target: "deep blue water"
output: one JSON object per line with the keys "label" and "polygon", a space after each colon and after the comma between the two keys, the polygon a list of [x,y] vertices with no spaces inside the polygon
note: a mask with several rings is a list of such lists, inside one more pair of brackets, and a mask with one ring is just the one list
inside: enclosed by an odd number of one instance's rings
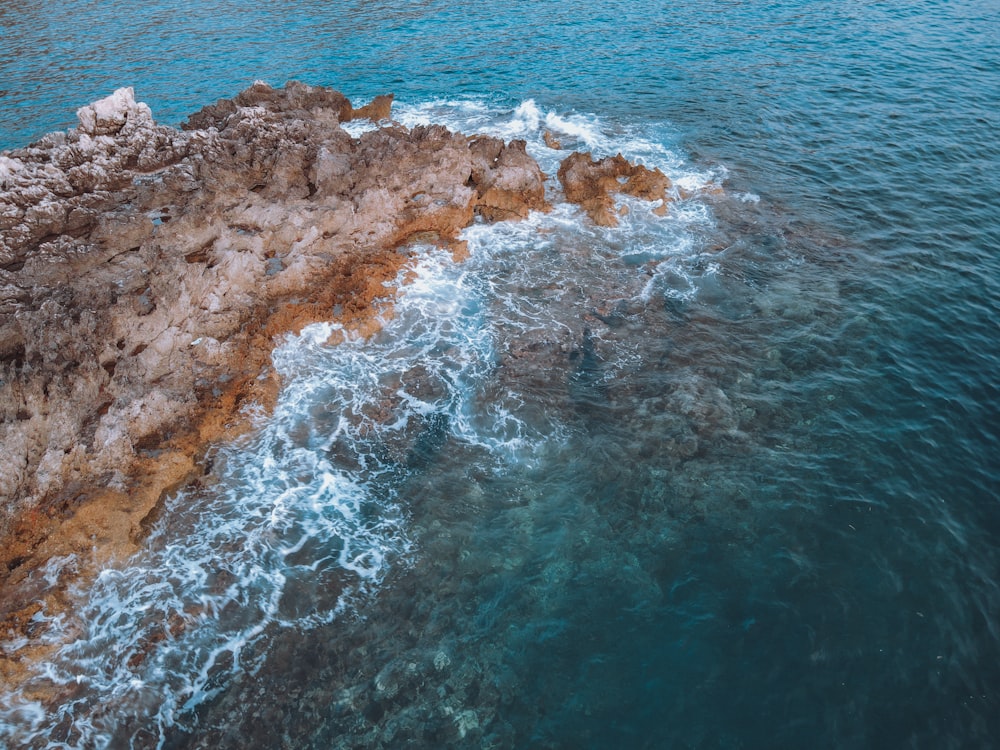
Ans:
{"label": "deep blue water", "polygon": [[[296,495],[297,487],[253,474],[258,458],[326,446],[320,476],[352,476],[380,521],[333,527],[323,508],[351,495],[303,480],[315,517],[287,522],[306,549],[363,537],[386,558],[359,562],[369,576],[341,611],[336,597],[355,580],[296,560],[252,585],[278,602],[265,637],[247,642],[256,671],[223,665],[199,703],[165,721],[160,705],[200,668],[198,642],[177,641],[193,662],[163,656],[180,677],[152,685],[139,710],[127,702],[99,733],[87,734],[96,699],[85,694],[54,721],[53,742],[154,746],[162,726],[166,747],[696,747],[965,748],[1000,743],[1000,94],[1000,6],[987,0],[962,2],[510,2],[503,5],[433,2],[124,4],[68,1],[0,4],[0,148],[20,146],[50,129],[71,126],[76,107],[129,84],[162,122],[177,123],[198,107],[261,79],[331,85],[360,100],[393,90],[402,116],[525,137],[550,173],[557,157],[540,146],[541,127],[561,125],[568,144],[644,159],[682,181],[717,180],[726,195],[688,200],[665,223],[637,218],[614,232],[597,232],[566,207],[524,230],[477,228],[467,266],[442,268],[433,258],[398,331],[352,350],[289,357],[287,372],[320,400],[290,395],[272,433],[224,453],[221,497],[255,496],[265,509]],[[340,391],[354,376],[417,392],[435,408],[413,417],[415,436],[331,449],[332,424],[358,406]],[[8,711],[0,721],[14,748],[47,720]],[[136,565],[161,564],[157,544],[200,531],[178,520]],[[241,518],[232,538],[265,545],[252,521]],[[113,646],[70,663],[96,669]],[[181,497],[179,509],[214,499]],[[239,615],[225,632],[247,632]],[[260,570],[241,558],[231,570]]]}

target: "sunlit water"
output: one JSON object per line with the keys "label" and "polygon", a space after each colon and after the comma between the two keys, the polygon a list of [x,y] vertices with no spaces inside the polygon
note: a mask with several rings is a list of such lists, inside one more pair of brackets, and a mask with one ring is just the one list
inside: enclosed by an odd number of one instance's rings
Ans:
{"label": "sunlit water", "polygon": [[399,120],[523,139],[550,176],[562,155],[541,140],[548,128],[569,148],[624,155],[664,170],[677,185],[671,210],[663,219],[631,199],[619,228],[597,229],[549,187],[555,209],[521,223],[470,227],[468,260],[420,246],[380,334],[328,345],[336,326],[313,326],[274,352],[287,386],[274,413],[238,445],[219,447],[204,483],[175,497],[142,552],[83,592],[73,613],[39,620],[37,632],[57,648],[24,690],[0,695],[0,740],[13,747],[986,747],[1000,735],[1000,571],[998,326],[1000,11],[987,2],[713,4],[702,2],[473,6],[443,2],[255,5],[236,10],[163,1],[143,9],[71,2],[57,15],[40,2],[0,8],[0,143],[9,147],[71,121],[74,107],[127,83],[168,123],[258,78],[329,83],[360,99],[394,89]]}

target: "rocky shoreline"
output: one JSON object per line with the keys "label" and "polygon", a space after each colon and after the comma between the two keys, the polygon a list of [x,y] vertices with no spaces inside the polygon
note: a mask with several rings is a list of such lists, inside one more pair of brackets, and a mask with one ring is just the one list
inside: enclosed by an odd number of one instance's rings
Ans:
{"label": "rocky shoreline", "polygon": [[[41,574],[48,559],[74,554],[78,576],[130,553],[141,540],[165,495],[202,475],[200,459],[208,446],[246,428],[245,405],[259,403],[266,409],[281,385],[269,365],[275,339],[312,322],[334,318],[365,332],[407,258],[407,243],[431,242],[461,250],[458,233],[473,222],[517,219],[547,208],[545,176],[522,142],[458,134],[436,125],[408,129],[391,121],[391,95],[358,109],[335,90],[292,82],[279,90],[261,83],[193,114],[180,130],[156,124],[148,107],[125,88],[78,111],[78,128],[48,135],[27,147],[0,154],[0,444],[5,460],[0,463],[0,633],[29,632],[30,617],[44,605],[57,606],[60,586]],[[669,182],[663,174],[615,157],[598,161],[576,152],[565,160],[558,176],[567,200],[578,203],[598,225],[615,224],[613,192],[625,192],[666,206]],[[360,117],[377,121],[380,126],[353,138],[341,124]]]}

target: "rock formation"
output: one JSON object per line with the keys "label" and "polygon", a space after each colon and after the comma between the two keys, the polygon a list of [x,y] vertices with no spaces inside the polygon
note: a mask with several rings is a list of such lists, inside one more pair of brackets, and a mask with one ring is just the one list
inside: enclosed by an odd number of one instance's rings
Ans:
{"label": "rock formation", "polygon": [[128,88],[78,111],[79,127],[0,156],[0,437],[5,461],[0,462],[0,568],[11,580],[34,555],[36,564],[59,550],[49,538],[57,527],[64,538],[78,520],[70,547],[126,543],[142,534],[142,522],[164,490],[189,477],[198,448],[224,433],[246,399],[265,400],[274,385],[268,366],[274,336],[329,315],[338,302],[347,317],[362,314],[407,257],[395,250],[413,236],[447,243],[478,214],[488,221],[524,216],[545,206],[542,172],[521,143],[466,137],[436,125],[409,130],[392,123],[353,139],[339,124],[355,116],[388,119],[391,96],[357,110],[337,91],[293,83],[280,90],[261,84],[195,113],[181,130],[160,126]]}
{"label": "rock formation", "polygon": [[472,181],[477,187],[476,212],[488,221],[525,218],[531,210],[547,210],[543,184],[537,178],[539,169],[537,163],[526,152],[524,140],[516,140],[506,145],[501,139],[486,136],[477,136],[470,141],[470,149],[473,155]]}
{"label": "rock formation", "polygon": [[[79,127],[0,155],[0,500],[0,623],[23,623],[32,611],[24,602],[41,595],[39,577],[29,575],[52,556],[86,551],[106,558],[133,550],[166,493],[197,475],[198,456],[208,443],[239,430],[241,405],[251,401],[267,404],[278,386],[269,364],[275,337],[341,310],[346,321],[362,321],[408,257],[399,248],[414,238],[448,244],[478,216],[485,221],[524,218],[531,210],[547,210],[543,173],[522,142],[458,134],[436,125],[408,129],[390,121],[391,95],[356,110],[338,91],[291,82],[280,90],[259,82],[235,97],[201,109],[179,129],[159,125],[127,87],[78,111]],[[620,156],[594,163],[588,154],[571,154],[558,171],[568,199],[578,203],[599,224],[614,225],[613,191],[665,202],[668,180],[661,172],[631,165]],[[377,119],[381,126],[354,138],[340,125],[356,116]]]}
{"label": "rock formation", "polygon": [[558,171],[558,178],[564,190],[567,200],[580,205],[594,223],[603,226],[616,226],[618,222],[614,212],[614,193],[622,193],[650,201],[663,201],[656,210],[662,215],[666,212],[668,198],[666,191],[671,185],[670,181],[662,171],[629,162],[620,154],[594,162],[590,154],[575,152],[563,160]]}

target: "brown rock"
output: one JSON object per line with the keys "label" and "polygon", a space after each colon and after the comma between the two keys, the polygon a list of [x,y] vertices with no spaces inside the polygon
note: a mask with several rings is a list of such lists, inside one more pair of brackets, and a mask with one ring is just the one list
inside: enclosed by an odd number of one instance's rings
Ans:
{"label": "brown rock", "polygon": [[469,145],[472,156],[471,182],[476,188],[476,212],[489,222],[514,218],[525,218],[531,210],[549,211],[550,207],[545,199],[544,190],[545,176],[535,160],[527,154],[525,140],[515,140],[506,145],[501,139],[488,136],[478,136],[470,140]]}
{"label": "brown rock", "polygon": [[376,122],[390,119],[391,115],[391,108],[394,98],[392,94],[376,96],[369,104],[357,109],[353,109],[351,115],[351,119],[362,119],[366,118]]}
{"label": "brown rock", "polygon": [[413,236],[453,240],[478,212],[489,220],[519,217],[545,206],[542,172],[522,143],[461,136],[439,126],[379,128],[354,139],[339,124],[355,114],[383,121],[389,114],[391,95],[356,111],[338,91],[291,82],[282,90],[258,83],[231,100],[221,100],[191,116],[181,131],[157,125],[128,88],[80,110],[80,129],[48,135],[30,147],[0,154],[0,456],[0,613],[22,609],[13,586],[52,555],[88,551],[96,545],[109,554],[127,554],[167,489],[188,480],[206,443],[238,430],[240,406],[250,399],[267,404],[279,385],[267,374],[274,337],[317,320],[330,319],[335,304],[362,329],[373,304],[407,259],[395,249]]}
{"label": "brown rock", "polygon": [[587,153],[574,152],[564,159],[558,171],[558,177],[568,201],[578,204],[597,225],[604,226],[616,226],[618,222],[614,209],[613,193],[622,193],[650,201],[661,200],[664,207],[668,201],[666,191],[671,185],[670,180],[658,169],[651,170],[642,165],[629,163],[621,154],[596,161]]}
{"label": "brown rock", "polygon": [[225,125],[225,120],[240,109],[261,108],[266,111],[283,113],[292,119],[307,117],[314,120],[326,120],[331,118],[338,122],[350,120],[352,109],[350,101],[341,93],[325,87],[314,87],[295,81],[287,83],[283,89],[277,89],[259,81],[232,99],[222,99],[190,116],[182,126],[183,130],[206,130],[212,127],[221,130]]}

